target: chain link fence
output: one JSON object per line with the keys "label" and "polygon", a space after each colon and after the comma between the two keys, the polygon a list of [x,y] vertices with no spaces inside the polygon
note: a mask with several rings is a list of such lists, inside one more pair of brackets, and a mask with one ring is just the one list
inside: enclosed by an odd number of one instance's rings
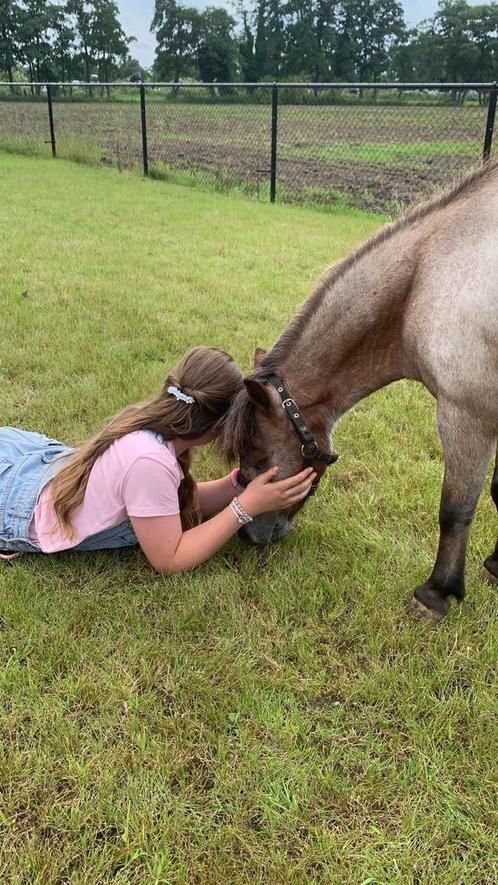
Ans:
{"label": "chain link fence", "polygon": [[237,190],[264,200],[348,205],[375,211],[393,211],[426,194],[458,172],[471,168],[491,153],[497,94],[496,84],[282,84],[12,84],[0,84],[0,149],[57,156],[78,161],[133,170],[176,183],[206,186],[225,191]]}

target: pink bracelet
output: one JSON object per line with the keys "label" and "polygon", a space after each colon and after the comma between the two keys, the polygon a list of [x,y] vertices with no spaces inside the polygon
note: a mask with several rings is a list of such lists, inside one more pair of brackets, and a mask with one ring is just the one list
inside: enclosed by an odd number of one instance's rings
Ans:
{"label": "pink bracelet", "polygon": [[238,481],[240,472],[240,468],[234,468],[229,475],[231,484],[233,485],[234,489],[238,490],[240,486],[239,485]]}

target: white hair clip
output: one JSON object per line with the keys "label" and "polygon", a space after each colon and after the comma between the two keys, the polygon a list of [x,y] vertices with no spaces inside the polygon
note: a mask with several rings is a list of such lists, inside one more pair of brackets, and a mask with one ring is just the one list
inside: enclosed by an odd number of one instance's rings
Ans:
{"label": "white hair clip", "polygon": [[193,397],[181,391],[180,389],[173,385],[168,387],[167,392],[175,396],[176,399],[183,401],[188,404],[193,404],[195,401]]}

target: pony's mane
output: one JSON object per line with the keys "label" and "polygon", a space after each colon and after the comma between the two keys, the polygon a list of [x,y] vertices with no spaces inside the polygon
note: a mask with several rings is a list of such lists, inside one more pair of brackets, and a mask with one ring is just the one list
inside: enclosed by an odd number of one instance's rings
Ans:
{"label": "pony's mane", "polygon": [[461,198],[467,198],[477,191],[487,182],[498,176],[498,161],[488,162],[467,174],[448,188],[415,206],[409,208],[395,221],[387,224],[349,255],[334,265],[325,272],[312,295],[307,299],[295,315],[272,349],[262,361],[261,370],[265,372],[276,370],[284,353],[300,333],[303,327],[320,305],[323,299],[333,285],[347,273],[358,261],[403,230],[409,228],[431,215],[435,214]]}

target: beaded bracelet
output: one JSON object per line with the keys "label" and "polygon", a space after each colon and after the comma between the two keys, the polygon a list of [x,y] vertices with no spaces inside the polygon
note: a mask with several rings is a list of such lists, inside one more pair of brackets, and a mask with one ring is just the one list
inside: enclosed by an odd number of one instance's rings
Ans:
{"label": "beaded bracelet", "polygon": [[253,517],[249,515],[245,509],[242,506],[238,498],[234,496],[234,499],[230,502],[230,506],[236,516],[238,520],[241,525],[245,525],[253,521]]}

